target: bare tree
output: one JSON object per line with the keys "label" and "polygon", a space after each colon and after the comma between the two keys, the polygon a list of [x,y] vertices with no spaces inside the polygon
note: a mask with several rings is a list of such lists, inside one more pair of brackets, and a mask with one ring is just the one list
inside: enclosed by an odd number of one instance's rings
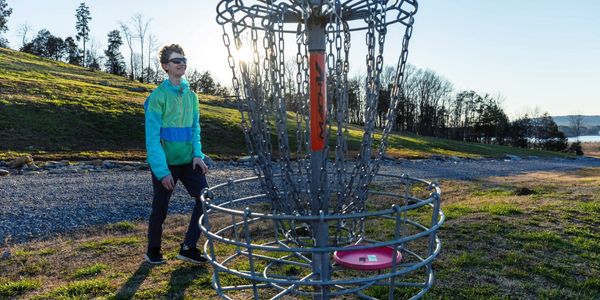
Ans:
{"label": "bare tree", "polygon": [[33,32],[33,28],[27,23],[25,23],[20,25],[17,31],[17,36],[21,37],[22,45],[21,47],[25,46],[29,41],[29,34]]}
{"label": "bare tree", "polygon": [[[146,83],[150,83],[151,64],[152,58],[152,54],[156,52],[158,49],[158,40],[156,36],[152,34],[149,34],[148,43],[148,59],[147,70]],[[158,72],[158,69],[156,69],[156,72]]]}
{"label": "bare tree", "polygon": [[576,141],[579,142],[579,135],[580,137],[582,130],[583,125],[584,127],[584,116],[580,114],[575,114],[577,115],[573,115],[569,116],[569,122],[572,129],[576,137]]}
{"label": "bare tree", "polygon": [[133,35],[126,23],[120,22],[119,24],[124,37],[125,42],[129,49],[130,57],[130,61],[129,65],[130,67],[130,72],[129,76],[130,80],[134,80],[134,61],[133,40]]}
{"label": "bare tree", "polygon": [[140,42],[140,51],[141,55],[140,66],[140,79],[139,77],[140,82],[144,82],[144,73],[143,75],[144,67],[144,50],[145,40],[148,29],[151,19],[146,20],[142,14],[137,14],[132,17],[131,22],[132,20],[132,25],[136,32],[136,37]]}

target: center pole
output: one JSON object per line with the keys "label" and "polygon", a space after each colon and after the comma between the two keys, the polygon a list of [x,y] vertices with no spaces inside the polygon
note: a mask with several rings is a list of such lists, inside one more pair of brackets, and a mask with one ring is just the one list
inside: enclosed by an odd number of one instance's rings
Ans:
{"label": "center pole", "polygon": [[[326,37],[326,18],[320,16],[321,0],[313,0],[313,12],[308,21],[308,44],[310,67],[309,81],[310,93],[310,113],[311,165],[311,211],[313,216],[328,214],[329,198],[327,186],[327,174],[325,156],[327,113],[327,94],[326,90],[327,78],[325,61]],[[330,259],[328,251],[312,254],[312,264],[314,280],[326,281],[330,280]],[[315,248],[320,249],[328,248],[328,229],[327,222],[321,218],[321,220],[313,222],[312,227],[315,234]],[[315,299],[329,299],[329,287],[321,285],[321,288],[315,287]]]}

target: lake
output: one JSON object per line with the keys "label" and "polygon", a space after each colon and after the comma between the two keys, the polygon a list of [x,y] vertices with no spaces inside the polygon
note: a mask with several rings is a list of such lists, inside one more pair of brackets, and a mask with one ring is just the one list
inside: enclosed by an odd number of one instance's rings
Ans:
{"label": "lake", "polygon": [[[579,141],[582,142],[600,142],[600,135],[588,135],[584,136],[579,136]],[[574,142],[578,139],[575,137],[569,137],[568,140],[570,142]]]}

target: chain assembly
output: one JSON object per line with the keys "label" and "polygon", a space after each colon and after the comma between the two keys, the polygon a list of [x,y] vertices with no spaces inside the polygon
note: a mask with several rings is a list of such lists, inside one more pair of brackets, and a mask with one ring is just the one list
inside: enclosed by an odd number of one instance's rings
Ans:
{"label": "chain assembly", "polygon": [[[370,184],[378,171],[394,121],[403,80],[408,48],[417,5],[416,1],[338,0],[285,0],[254,1],[249,6],[238,0],[222,0],[217,7],[217,21],[223,27],[223,42],[227,50],[227,58],[232,74],[232,86],[242,117],[241,125],[248,147],[248,153],[254,157],[255,169],[263,187],[271,199],[273,211],[290,214],[309,215],[316,213],[310,203],[316,201],[329,205],[320,209],[327,214],[362,212]],[[318,154],[311,150],[311,129],[310,96],[311,56],[309,31],[315,23],[324,26],[325,63],[326,67],[326,114],[325,146],[319,153],[319,163],[311,162],[311,158]],[[350,48],[352,36],[363,31],[367,52],[365,58],[366,78],[362,86],[365,97],[360,100],[364,109],[364,125],[359,149],[352,149],[359,154],[354,157],[350,154],[349,143],[351,139],[348,92],[348,74],[350,70]],[[405,29],[402,52],[397,63],[397,70],[393,83],[391,100],[387,110],[385,124],[376,148],[376,119],[378,110],[384,49],[388,27],[396,24],[403,25]],[[252,51],[252,61],[239,60],[236,55],[244,51]],[[289,54],[285,46],[295,37],[295,51]]]}

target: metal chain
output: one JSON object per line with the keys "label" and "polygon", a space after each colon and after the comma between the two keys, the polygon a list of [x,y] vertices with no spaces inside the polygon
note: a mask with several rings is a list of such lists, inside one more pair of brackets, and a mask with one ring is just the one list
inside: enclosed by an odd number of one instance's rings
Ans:
{"label": "metal chain", "polygon": [[[311,1],[262,0],[248,8],[240,0],[221,0],[227,4],[219,6],[217,21],[223,26],[223,42],[227,49],[227,58],[232,74],[232,87],[237,98],[242,120],[241,124],[250,155],[255,156],[255,172],[261,176],[261,183],[273,201],[274,211],[295,214],[310,214],[307,202],[311,200],[309,190],[312,171],[308,162],[310,151],[308,26],[308,20],[312,16]],[[325,143],[322,165],[320,170],[322,190],[318,191],[318,202],[329,196],[328,187],[332,187],[336,194],[331,213],[363,212],[369,184],[378,171],[396,115],[399,99],[401,95],[409,41],[412,33],[413,12],[402,8],[403,4],[411,5],[416,8],[416,0],[400,0],[391,2],[378,0],[323,0],[327,6],[326,44],[327,48],[326,59],[328,75],[327,88],[327,121],[326,142],[331,133],[335,135],[335,160],[332,166],[334,175],[327,183],[327,173],[329,143]],[[349,173],[348,148],[350,116],[348,98],[349,49],[352,30],[364,30],[367,49],[365,59],[367,74],[364,83],[365,95],[362,104],[364,122],[364,131],[359,154]],[[385,40],[388,25],[398,22],[406,27],[391,93],[390,102],[376,156],[372,157],[379,97]],[[231,46],[231,39],[224,24],[230,25],[238,52],[242,44],[241,35],[245,29],[249,29],[253,55],[252,62],[236,64]],[[284,35],[287,31],[296,35],[296,64],[295,81],[285,76],[285,40]],[[296,137],[289,137],[287,124],[288,112],[295,113]],[[364,19],[365,27],[350,28],[348,20]],[[286,86],[295,85],[296,90],[291,100],[286,97]],[[291,158],[290,138],[296,139],[295,162]],[[287,23],[297,23],[295,30],[288,30],[283,26]],[[273,146],[277,146],[279,160],[274,159]],[[271,136],[277,136],[277,145],[272,145]],[[398,13],[386,20],[386,14]]]}

